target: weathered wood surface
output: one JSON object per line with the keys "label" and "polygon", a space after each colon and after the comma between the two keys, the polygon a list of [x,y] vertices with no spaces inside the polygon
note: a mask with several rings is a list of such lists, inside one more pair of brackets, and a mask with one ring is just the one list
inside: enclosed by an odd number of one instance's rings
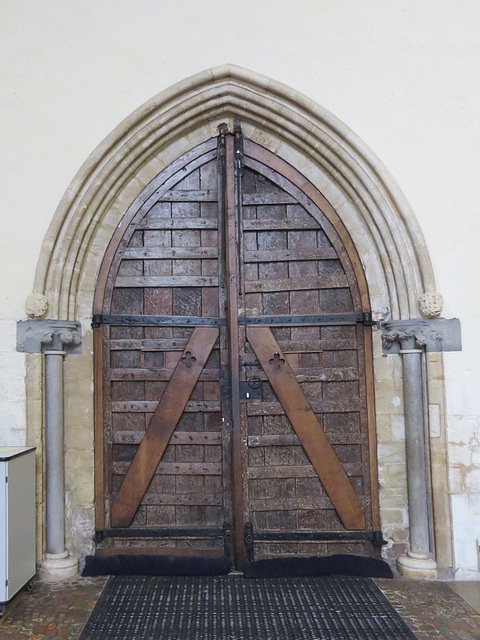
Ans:
{"label": "weathered wood surface", "polygon": [[245,219],[243,222],[243,231],[263,231],[267,228],[272,228],[278,230],[286,231],[318,229],[321,228],[317,221],[312,218],[292,218],[290,219],[279,219],[267,220]]}
{"label": "weathered wood surface", "polygon": [[185,351],[156,410],[145,435],[130,466],[120,489],[112,505],[111,516],[113,527],[128,526],[130,525],[153,476],[202,370],[218,337],[218,329],[210,327],[197,327],[193,332]]}
{"label": "weathered wood surface", "polygon": [[250,326],[247,330],[247,337],[262,365],[279,399],[311,462],[341,519],[346,529],[364,529],[366,525],[364,509],[347,476],[296,379],[294,374],[285,359],[270,329]]}
{"label": "weathered wood surface", "polygon": [[176,229],[180,230],[203,229],[218,229],[218,223],[216,219],[202,218],[176,218],[172,219],[168,218],[156,218],[152,216],[141,221],[137,226],[137,230],[172,230]]}
{"label": "weathered wood surface", "polygon": [[155,247],[141,247],[127,248],[123,255],[123,259],[144,259],[151,260],[155,259],[159,260],[168,259],[195,259],[218,258],[218,247]]}
{"label": "weathered wood surface", "polygon": [[[222,445],[222,438],[220,432],[177,432],[172,435],[170,442],[171,444],[178,445],[184,444],[189,445]],[[123,430],[118,432],[113,432],[113,444],[139,444],[141,441],[145,433],[144,431]]]}
{"label": "weathered wood surface", "polygon": [[335,251],[332,247],[319,247],[321,248],[303,249],[297,249],[294,251],[287,249],[266,251],[244,251],[244,263],[275,262],[294,261],[303,260],[321,260],[336,259],[337,255]]}
{"label": "weathered wood surface", "polygon": [[300,291],[339,288],[346,288],[348,285],[345,275],[335,275],[307,277],[260,280],[251,280],[245,283],[245,289],[246,293],[272,292],[283,291]]}
{"label": "weathered wood surface", "polygon": [[146,275],[142,276],[130,276],[118,277],[116,283],[117,287],[122,288],[164,287],[214,287],[218,286],[218,278],[207,276],[159,276]]}
{"label": "weathered wood surface", "polygon": [[[112,404],[112,411],[117,412],[141,412],[154,413],[158,407],[159,401],[114,401]],[[184,411],[187,412],[220,412],[221,408],[219,401],[190,401],[185,404]]]}

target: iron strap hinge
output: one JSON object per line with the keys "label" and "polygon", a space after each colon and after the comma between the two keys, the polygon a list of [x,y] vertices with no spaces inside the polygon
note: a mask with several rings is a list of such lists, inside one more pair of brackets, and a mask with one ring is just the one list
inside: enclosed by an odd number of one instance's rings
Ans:
{"label": "iron strap hinge", "polygon": [[377,326],[378,324],[377,322],[373,320],[372,313],[371,311],[367,312],[363,312],[362,315],[362,321],[364,326]]}
{"label": "iron strap hinge", "polygon": [[187,316],[165,316],[143,315],[129,315],[125,314],[119,315],[111,315],[95,314],[92,319],[92,328],[97,328],[105,324],[121,326],[224,326],[227,322],[222,318]]}
{"label": "iron strap hinge", "polygon": [[281,325],[352,325],[357,323],[361,323],[365,326],[374,326],[378,324],[372,318],[372,312],[366,312],[356,313],[354,312],[349,312],[345,313],[337,313],[314,315],[296,315],[292,314],[288,315],[262,316],[240,317],[238,321],[240,325],[266,325],[270,326]]}
{"label": "iron strap hinge", "polygon": [[92,322],[91,325],[93,329],[98,328],[103,324],[103,315],[101,314],[94,314],[92,318]]}
{"label": "iron strap hinge", "polygon": [[[359,322],[366,326],[377,326],[377,322],[373,320],[371,311],[356,314],[352,313],[341,314],[307,315],[303,316],[289,315],[246,317],[238,318],[239,325],[277,325],[340,324],[354,324]],[[92,328],[99,328],[102,324],[121,325],[146,326],[150,325],[173,326],[177,325],[186,326],[225,326],[226,320],[222,318],[182,316],[126,315],[128,314],[114,315],[94,314],[92,318]]]}

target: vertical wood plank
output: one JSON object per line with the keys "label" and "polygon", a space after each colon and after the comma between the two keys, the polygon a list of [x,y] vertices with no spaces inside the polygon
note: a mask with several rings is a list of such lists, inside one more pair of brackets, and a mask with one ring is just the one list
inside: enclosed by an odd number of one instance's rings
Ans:
{"label": "vertical wood plank", "polygon": [[103,337],[104,327],[101,326],[94,329],[94,351],[96,355],[94,363],[94,383],[95,435],[94,461],[95,467],[95,526],[97,530],[102,530],[105,526],[105,493],[104,489],[105,481],[104,446],[104,422],[103,418],[104,404],[103,386],[104,352]]}
{"label": "vertical wood plank", "polygon": [[227,307],[229,366],[230,387],[231,391],[230,400],[231,405],[233,461],[232,469],[233,485],[233,518],[235,558],[238,566],[242,565],[245,560],[243,533],[244,521],[242,457],[241,421],[239,391],[239,359],[238,318],[238,306],[239,286],[238,275],[236,187],[234,165],[234,140],[232,136],[226,136],[225,143],[225,186],[224,190],[225,202],[226,260]]}

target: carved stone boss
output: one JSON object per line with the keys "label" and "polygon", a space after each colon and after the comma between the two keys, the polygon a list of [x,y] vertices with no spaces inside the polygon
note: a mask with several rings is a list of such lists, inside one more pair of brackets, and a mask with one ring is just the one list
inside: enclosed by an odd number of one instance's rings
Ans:
{"label": "carved stone boss", "polygon": [[42,567],[44,572],[56,578],[68,577],[76,574],[78,570],[78,559],[71,557],[65,547],[65,508],[64,477],[64,405],[63,382],[63,363],[66,353],[81,353],[81,328],[79,323],[56,320],[33,319],[17,323],[17,350],[28,353],[44,353],[44,359],[45,451],[46,485],[46,559]]}

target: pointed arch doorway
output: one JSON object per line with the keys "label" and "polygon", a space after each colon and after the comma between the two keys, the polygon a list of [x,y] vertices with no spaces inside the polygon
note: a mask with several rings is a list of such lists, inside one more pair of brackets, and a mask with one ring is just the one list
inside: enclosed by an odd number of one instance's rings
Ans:
{"label": "pointed arch doorway", "polygon": [[379,550],[379,526],[368,292],[361,265],[349,236],[332,207],[304,177],[273,153],[243,137],[238,122],[233,133],[221,126],[219,136],[195,147],[159,174],[128,209],[107,250],[97,284],[94,309],[97,384],[96,491],[97,553],[140,552],[232,556],[237,566],[253,558],[338,552],[375,553]]}

